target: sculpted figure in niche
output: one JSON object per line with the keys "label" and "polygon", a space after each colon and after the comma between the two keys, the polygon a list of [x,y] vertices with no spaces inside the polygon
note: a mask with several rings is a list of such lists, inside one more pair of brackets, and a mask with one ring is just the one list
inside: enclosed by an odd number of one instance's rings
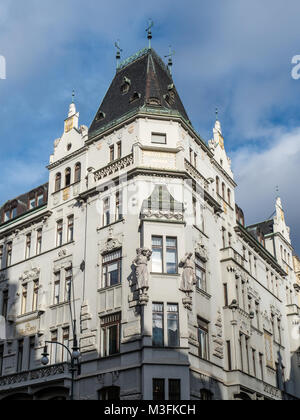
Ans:
{"label": "sculpted figure in niche", "polygon": [[137,256],[134,260],[133,263],[136,268],[137,285],[140,290],[144,293],[144,291],[149,289],[149,278],[148,263],[151,257],[152,253],[152,251],[148,249],[144,248],[139,248],[135,251],[137,251]]}
{"label": "sculpted figure in niche", "polygon": [[180,261],[179,266],[181,268],[183,268],[182,279],[181,283],[180,290],[184,292],[191,292],[193,291],[193,287],[196,283],[195,266],[193,259],[193,253],[187,253],[184,258]]}

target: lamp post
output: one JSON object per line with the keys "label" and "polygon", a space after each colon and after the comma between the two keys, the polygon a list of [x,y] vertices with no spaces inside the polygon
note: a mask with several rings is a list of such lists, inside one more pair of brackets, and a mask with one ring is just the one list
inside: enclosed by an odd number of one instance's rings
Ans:
{"label": "lamp post", "polygon": [[55,342],[45,341],[44,351],[43,351],[41,360],[41,364],[45,366],[49,364],[49,357],[48,348],[47,344],[51,344],[59,345],[66,349],[70,357],[70,371],[72,376],[71,377],[71,387],[70,400],[74,400],[74,390],[75,372],[80,373],[80,362],[79,364],[80,353],[78,345],[76,335],[74,338],[74,346],[72,347],[72,351],[66,346],[62,343],[58,342]]}

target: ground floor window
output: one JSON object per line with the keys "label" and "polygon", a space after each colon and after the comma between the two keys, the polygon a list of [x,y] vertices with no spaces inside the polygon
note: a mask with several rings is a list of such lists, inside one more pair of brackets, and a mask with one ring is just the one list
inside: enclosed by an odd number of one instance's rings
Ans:
{"label": "ground floor window", "polygon": [[115,386],[110,387],[104,388],[99,391],[99,400],[120,400],[120,388]]}
{"label": "ground floor window", "polygon": [[172,401],[177,401],[181,400],[181,383],[180,379],[169,379],[169,400]]}
{"label": "ground floor window", "polygon": [[165,379],[159,379],[155,378],[157,379],[153,379],[153,400],[156,401],[164,401],[165,399]]}
{"label": "ground floor window", "polygon": [[200,396],[201,400],[204,400],[209,401],[213,400],[213,393],[209,390],[205,389],[201,389],[200,392]]}

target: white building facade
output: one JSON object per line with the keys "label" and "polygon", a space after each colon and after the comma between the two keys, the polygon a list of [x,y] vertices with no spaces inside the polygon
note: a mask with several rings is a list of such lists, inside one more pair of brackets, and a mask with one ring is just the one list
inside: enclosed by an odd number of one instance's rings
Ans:
{"label": "white building facade", "polygon": [[[235,203],[235,183],[224,144],[220,122],[216,120],[212,139],[207,144],[193,129],[174,85],[170,71],[152,49],[144,49],[120,66],[90,128],[79,126],[79,114],[71,103],[62,138],[55,140],[54,151],[50,158],[48,183],[5,204],[1,210],[0,241],[0,314],[2,318],[0,333],[0,399],[69,399],[71,383],[67,351],[57,341],[72,349],[75,324],[81,355],[81,371],[75,376],[74,399],[145,400],[233,400],[296,399],[300,397],[300,364],[299,305],[297,281],[293,266],[293,251],[281,201],[277,199],[275,216],[270,220],[246,228],[242,211]],[[50,364],[44,368],[40,362],[46,340],[53,343],[48,345]]]}

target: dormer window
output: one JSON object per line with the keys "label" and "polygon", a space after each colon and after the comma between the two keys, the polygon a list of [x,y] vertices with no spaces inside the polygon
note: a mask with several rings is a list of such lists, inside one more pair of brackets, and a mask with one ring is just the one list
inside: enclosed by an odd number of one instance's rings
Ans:
{"label": "dormer window", "polygon": [[131,84],[131,80],[126,77],[124,77],[123,80],[123,82],[121,86],[121,93],[123,94],[127,94],[129,91]]}
{"label": "dormer window", "polygon": [[41,190],[37,190],[39,191],[34,191],[29,194],[28,207],[30,210],[40,206],[44,203],[44,192]]}
{"label": "dormer window", "polygon": [[131,103],[141,98],[141,94],[137,92],[134,92],[134,93],[131,97],[129,101]]}
{"label": "dormer window", "polygon": [[96,120],[99,121],[104,120],[106,116],[106,115],[103,111],[99,111],[96,116]]}
{"label": "dormer window", "polygon": [[17,203],[15,202],[9,205],[5,208],[3,218],[3,222],[6,222],[13,219],[17,216]]}

